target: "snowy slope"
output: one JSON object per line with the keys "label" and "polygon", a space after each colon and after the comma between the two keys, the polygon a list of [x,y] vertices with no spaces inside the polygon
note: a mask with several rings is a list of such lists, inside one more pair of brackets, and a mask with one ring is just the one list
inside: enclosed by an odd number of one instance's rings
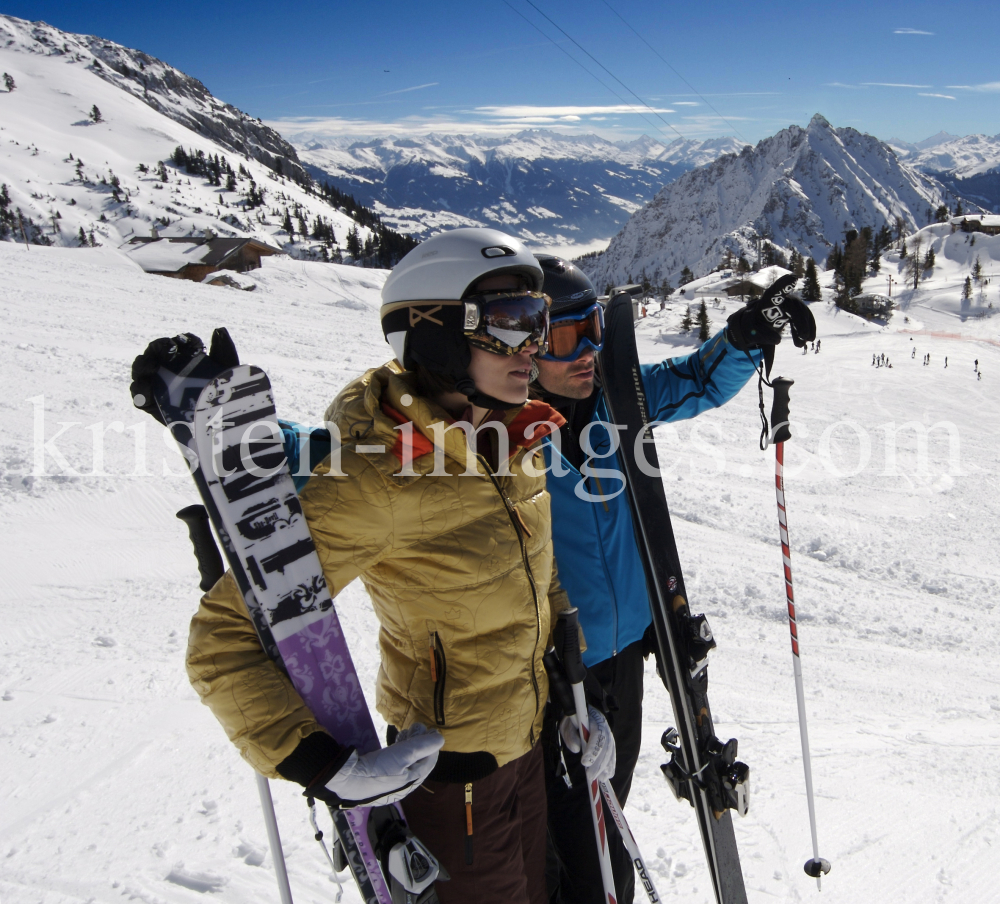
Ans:
{"label": "snowy slope", "polygon": [[653,281],[665,276],[674,280],[686,264],[700,277],[718,265],[726,248],[755,257],[757,237],[767,237],[776,245],[824,261],[833,242],[842,241],[845,230],[868,225],[877,228],[902,216],[911,229],[928,221],[927,210],[940,204],[945,192],[939,183],[899,162],[891,148],[876,139],[850,128],[837,129],[817,113],[805,129],[793,125],[737,155],[728,155],[686,174],[663,189],[647,206],[635,214],[602,255],[583,264],[598,285],[621,283],[644,270]]}
{"label": "snowy slope", "polygon": [[[228,325],[245,360],[268,368],[282,414],[316,424],[329,400],[351,376],[389,357],[376,320],[383,272],[271,258],[254,274],[259,289],[246,293],[148,276],[110,249],[39,248],[0,242],[0,381],[0,519],[5,579],[0,592],[0,896],[5,904],[258,902],[278,900],[252,775],[188,684],[182,667],[188,621],[197,604],[196,571],[183,527],[172,515],[196,494],[153,422],[130,407],[128,363],[151,337]],[[962,319],[954,282],[969,262],[960,234],[939,235],[942,285],[927,281],[884,330],[822,302],[814,305],[823,347],[819,355],[780,346],[775,371],[797,379],[792,394],[795,439],[786,448],[788,504],[822,854],[834,863],[821,897],[828,904],[891,900],[917,904],[994,900],[998,786],[990,756],[1000,742],[1000,708],[997,529],[1000,336],[997,320]],[[739,737],[741,758],[752,766],[751,813],[735,824],[751,901],[802,902],[817,894],[800,867],[810,854],[773,494],[773,457],[757,450],[757,394],[753,383],[723,409],[660,431],[661,456],[692,603],[710,616],[719,645],[711,658],[712,701],[722,737]],[[664,900],[710,902],[711,889],[691,810],[675,802],[660,775],[658,738],[673,716],[649,664],[647,668],[644,745],[627,811]],[[322,904],[335,896],[296,787],[272,783],[296,902]],[[337,600],[368,692],[377,668],[375,624],[366,594],[354,583]],[[680,304],[637,325],[642,358],[653,362],[693,346],[673,328]],[[709,313],[719,325],[735,305],[723,301]],[[872,354],[885,352],[895,367],[872,368]],[[103,435],[103,462],[94,463],[94,437]],[[32,477],[38,454],[46,476]]]}
{"label": "snowy slope", "polygon": [[372,205],[395,229],[423,237],[447,225],[498,225],[537,245],[548,246],[584,245],[609,238],[664,185],[694,167],[739,150],[744,145],[732,138],[696,141],[678,139],[668,144],[644,136],[629,142],[611,142],[594,135],[566,135],[547,130],[527,130],[504,137],[434,134],[418,137],[393,137],[364,141],[342,139],[285,121],[272,124],[294,143],[303,162],[318,179],[330,178],[365,204]]}
{"label": "snowy slope", "polygon": [[[319,216],[329,222],[341,247],[355,221],[251,156],[232,151],[248,135],[266,136],[262,130],[242,132],[228,126],[235,110],[214,98],[188,97],[191,80],[150,57],[97,39],[76,36],[7,16],[0,16],[0,70],[9,73],[17,84],[13,92],[0,92],[0,183],[7,184],[13,210],[18,208],[41,229],[44,239],[58,245],[78,246],[80,229],[100,243],[116,247],[133,235],[149,235],[152,224],[164,225],[161,235],[194,235],[209,227],[222,236],[252,236],[305,257],[318,254],[319,243],[309,240],[292,243],[280,225],[288,209],[298,230],[296,211],[300,211],[310,231]],[[177,146],[226,159],[235,172],[235,191],[210,184],[207,178],[189,175],[168,161]],[[134,79],[111,73],[107,66],[97,69],[91,46],[107,60],[112,53],[145,64],[151,79],[160,79],[177,89],[145,100],[134,89]],[[207,136],[208,108],[215,117],[218,142]],[[249,199],[252,186],[263,193],[263,206],[253,206]],[[166,161],[167,182],[161,182],[156,174],[157,161]],[[112,175],[120,181],[120,202],[113,199]],[[94,124],[88,115],[96,104],[104,121]],[[362,226],[359,233],[365,239],[370,232]]]}

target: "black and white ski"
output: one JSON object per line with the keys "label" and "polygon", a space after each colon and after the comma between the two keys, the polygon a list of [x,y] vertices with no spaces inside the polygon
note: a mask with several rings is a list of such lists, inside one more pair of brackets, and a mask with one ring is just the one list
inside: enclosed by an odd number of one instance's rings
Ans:
{"label": "black and white ski", "polygon": [[715,736],[707,694],[707,653],[716,645],[704,616],[693,616],[689,607],[656,453],[636,347],[631,294],[624,291],[613,294],[605,313],[605,343],[597,360],[610,417],[620,432],[621,445],[618,454],[623,467],[637,545],[643,560],[658,653],[658,669],[672,701],[677,728],[665,731],[661,742],[672,759],[661,768],[678,799],[687,799],[695,809],[718,904],[746,904],[747,897],[729,808],[745,814],[748,802],[748,767],[736,761],[737,740],[724,743]]}

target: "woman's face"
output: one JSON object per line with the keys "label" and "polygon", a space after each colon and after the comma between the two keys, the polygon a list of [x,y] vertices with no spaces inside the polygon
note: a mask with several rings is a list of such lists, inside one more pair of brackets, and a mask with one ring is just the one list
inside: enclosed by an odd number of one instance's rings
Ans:
{"label": "woman's face", "polygon": [[532,367],[532,359],[538,350],[538,344],[533,344],[512,356],[495,354],[476,347],[471,347],[471,360],[467,370],[479,391],[502,401],[512,404],[523,404],[527,399]]}
{"label": "woman's face", "polygon": [[[531,344],[512,356],[496,354],[474,346],[470,348],[472,357],[467,371],[479,391],[502,401],[513,404],[523,404],[527,400],[532,368],[532,358],[538,351],[538,344]],[[527,287],[526,281],[514,273],[482,278],[475,286],[475,292],[504,291],[516,291]]]}

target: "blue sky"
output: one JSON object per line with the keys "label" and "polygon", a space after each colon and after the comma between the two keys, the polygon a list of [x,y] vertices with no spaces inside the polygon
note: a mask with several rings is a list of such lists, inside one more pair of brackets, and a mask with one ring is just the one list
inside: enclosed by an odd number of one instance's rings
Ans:
{"label": "blue sky", "polygon": [[851,126],[878,136],[916,141],[942,130],[957,134],[1000,133],[1000,16],[993,2],[818,3],[652,2],[645,0],[523,0],[275,4],[245,0],[241,4],[189,3],[62,2],[7,0],[0,12],[40,20],[66,30],[100,35],[147,52],[202,80],[215,95],[270,123],[292,119],[297,130],[360,135],[422,133],[432,129],[503,133],[537,126],[627,139],[645,133],[662,140],[737,135],[752,143],[794,122],[803,125],[818,111],[837,126]]}

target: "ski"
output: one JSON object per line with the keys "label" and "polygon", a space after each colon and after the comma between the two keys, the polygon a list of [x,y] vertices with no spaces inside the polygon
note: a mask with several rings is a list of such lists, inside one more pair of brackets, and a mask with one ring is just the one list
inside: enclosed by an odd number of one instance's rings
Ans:
{"label": "ski", "polygon": [[660,474],[635,342],[632,301],[629,291],[613,292],[605,313],[605,342],[597,360],[608,410],[620,437],[618,455],[624,469],[625,485],[638,549],[643,560],[657,648],[658,671],[670,695],[677,727],[664,732],[662,743],[672,759],[661,768],[676,796],[694,807],[718,904],[746,904],[747,899],[730,809],[746,814],[750,771],[736,760],[737,744],[735,738],[724,743],[715,736],[707,694],[707,654],[716,645],[704,615],[692,616],[688,603],[662,480]]}
{"label": "ski", "polygon": [[[269,379],[261,369],[245,365],[223,371],[199,350],[175,372],[161,367],[153,386],[153,396],[163,418],[184,455],[265,651],[282,667],[320,724],[341,744],[355,746],[361,754],[377,748],[380,744],[286,461]],[[337,837],[365,904],[437,904],[434,880],[446,877],[436,860],[409,831],[399,805],[331,810]]]}

